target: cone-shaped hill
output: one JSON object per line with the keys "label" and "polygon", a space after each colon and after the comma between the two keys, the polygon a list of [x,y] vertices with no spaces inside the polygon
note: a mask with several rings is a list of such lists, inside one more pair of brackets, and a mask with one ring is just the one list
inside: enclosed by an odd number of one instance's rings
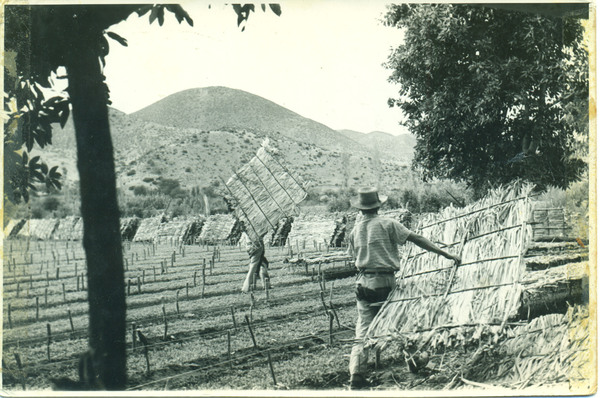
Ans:
{"label": "cone-shaped hill", "polygon": [[231,129],[243,129],[259,131],[265,133],[277,133],[300,142],[309,143],[326,148],[347,151],[363,151],[363,146],[332,129],[322,124],[306,118],[275,103],[253,94],[240,90],[223,87],[208,87],[185,90],[171,95],[132,114],[136,118],[162,125],[180,128],[190,128],[208,131]]}

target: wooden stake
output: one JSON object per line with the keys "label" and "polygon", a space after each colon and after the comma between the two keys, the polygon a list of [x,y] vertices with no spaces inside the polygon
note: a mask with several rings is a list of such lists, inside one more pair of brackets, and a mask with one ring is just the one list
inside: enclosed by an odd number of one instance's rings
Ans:
{"label": "wooden stake", "polygon": [[248,315],[245,315],[245,319],[248,329],[250,333],[253,344],[255,349],[258,350],[258,347],[255,338]]}
{"label": "wooden stake", "polygon": [[40,321],[39,320],[39,297],[36,296],[35,300],[36,302],[36,322]]}
{"label": "wooden stake", "polygon": [[145,270],[142,270],[142,284],[145,284]]}
{"label": "wooden stake", "polygon": [[148,349],[148,342],[146,338],[141,331],[138,330],[137,333],[141,343],[143,344],[144,348],[144,353],[146,361],[147,369],[147,373],[150,373],[150,365]]}
{"label": "wooden stake", "polygon": [[205,293],[206,275],[206,259],[203,259],[202,278],[202,285],[201,298],[204,298]]}
{"label": "wooden stake", "polygon": [[236,320],[235,315],[235,311],[233,305],[231,308],[231,312],[233,324],[235,330],[237,331],[237,329],[238,329]]}
{"label": "wooden stake", "polygon": [[156,282],[156,269],[153,265],[153,272],[154,282]]}
{"label": "wooden stake", "polygon": [[266,299],[268,302],[269,298],[269,278],[264,278],[263,283],[264,281],[264,288],[266,296]]}
{"label": "wooden stake", "polygon": [[227,354],[228,358],[229,366],[232,367],[231,356],[231,335],[230,331],[227,331]]}
{"label": "wooden stake", "polygon": [[47,298],[48,296],[48,290],[49,289],[45,288],[44,295],[44,303],[45,307],[47,306],[48,302]]}
{"label": "wooden stake", "polygon": [[59,278],[60,271],[60,267],[57,267],[56,270],[56,280],[60,279]]}
{"label": "wooden stake", "polygon": [[195,288],[197,285],[196,283],[197,271],[194,271],[193,278],[193,284]]}
{"label": "wooden stake", "polygon": [[136,342],[137,338],[136,333],[136,322],[132,323],[132,351],[135,352],[136,348]]}
{"label": "wooden stake", "polygon": [[52,338],[51,333],[51,327],[50,323],[47,323],[47,358],[49,362],[51,360],[50,349],[51,342]]}
{"label": "wooden stake", "polygon": [[8,313],[9,328],[11,328],[11,330],[13,326],[12,322],[11,309],[11,305],[12,304],[8,303],[7,313]]}
{"label": "wooden stake", "polygon": [[333,346],[333,324],[334,316],[332,312],[330,311],[328,311],[329,321],[329,342],[330,346]]}
{"label": "wooden stake", "polygon": [[127,284],[127,296],[129,296],[130,295],[131,281],[132,280],[128,279]]}
{"label": "wooden stake", "polygon": [[66,296],[65,285],[66,284],[62,283],[62,288],[63,298],[63,302],[66,303]]}
{"label": "wooden stake", "polygon": [[72,337],[73,339],[74,335],[73,337],[75,331],[73,322],[71,310],[69,308],[68,311],[68,316],[70,324]]}
{"label": "wooden stake", "polygon": [[164,324],[164,335],[163,340],[167,340],[168,325],[167,321],[166,310],[165,306],[163,303],[162,308]]}
{"label": "wooden stake", "polygon": [[14,354],[15,360],[19,369],[20,376],[20,380],[22,385],[23,390],[26,390],[25,377],[25,373],[24,375],[23,370],[20,354],[15,352]]}
{"label": "wooden stake", "polygon": [[141,294],[141,280],[139,276],[137,278],[137,282],[138,294]]}
{"label": "wooden stake", "polygon": [[180,313],[179,302],[179,290],[177,290],[176,293],[176,311],[178,315]]}
{"label": "wooden stake", "polygon": [[276,377],[275,376],[274,369],[271,358],[270,352],[267,352],[267,356],[269,365],[270,371],[273,381],[274,385],[277,385]]}
{"label": "wooden stake", "polygon": [[189,284],[190,283],[186,282],[186,299],[189,299]]}

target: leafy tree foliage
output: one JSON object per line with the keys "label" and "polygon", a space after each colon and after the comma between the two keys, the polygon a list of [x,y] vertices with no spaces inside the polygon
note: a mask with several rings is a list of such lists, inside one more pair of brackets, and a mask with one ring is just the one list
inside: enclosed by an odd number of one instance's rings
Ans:
{"label": "leafy tree foliage", "polygon": [[489,186],[520,179],[534,182],[541,187],[550,186],[566,187],[569,183],[578,179],[585,168],[584,160],[575,154],[578,147],[577,138],[587,143],[588,109],[588,53],[582,42],[583,30],[580,20],[573,18],[553,18],[477,5],[435,4],[390,5],[385,18],[385,23],[405,30],[404,43],[390,54],[387,65],[392,72],[389,80],[400,85],[399,97],[388,101],[391,106],[400,106],[406,117],[405,123],[417,138],[414,167],[421,169],[425,178],[439,177],[465,181],[481,195]]}

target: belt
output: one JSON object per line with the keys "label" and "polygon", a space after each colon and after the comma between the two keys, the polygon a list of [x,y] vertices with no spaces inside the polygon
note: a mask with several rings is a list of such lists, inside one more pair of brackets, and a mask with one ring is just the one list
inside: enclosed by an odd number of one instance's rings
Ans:
{"label": "belt", "polygon": [[394,275],[396,271],[394,270],[375,270],[363,269],[359,269],[359,273],[370,275]]}

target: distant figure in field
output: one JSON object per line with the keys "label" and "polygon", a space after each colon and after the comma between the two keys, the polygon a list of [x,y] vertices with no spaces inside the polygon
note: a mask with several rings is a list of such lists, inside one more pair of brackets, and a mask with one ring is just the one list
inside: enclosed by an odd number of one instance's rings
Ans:
{"label": "distant figure in field", "polygon": [[264,286],[270,288],[269,282],[268,267],[269,263],[265,256],[265,249],[262,237],[257,240],[249,240],[247,250],[250,257],[249,269],[241,291],[247,293],[255,287],[256,278],[260,276]]}
{"label": "distant figure in field", "polygon": [[371,323],[390,293],[396,285],[395,272],[399,270],[400,262],[398,247],[409,241],[424,249],[443,256],[459,264],[460,258],[443,250],[424,237],[409,230],[399,222],[390,218],[386,218],[378,216],[378,210],[388,197],[379,194],[376,188],[360,188],[358,192],[358,197],[350,203],[360,211],[349,237],[349,252],[355,259],[355,265],[359,272],[355,286],[358,315],[355,333],[355,342],[351,352],[349,367],[350,373],[350,389],[357,389],[366,388],[368,384],[365,378],[367,359],[363,340]]}

